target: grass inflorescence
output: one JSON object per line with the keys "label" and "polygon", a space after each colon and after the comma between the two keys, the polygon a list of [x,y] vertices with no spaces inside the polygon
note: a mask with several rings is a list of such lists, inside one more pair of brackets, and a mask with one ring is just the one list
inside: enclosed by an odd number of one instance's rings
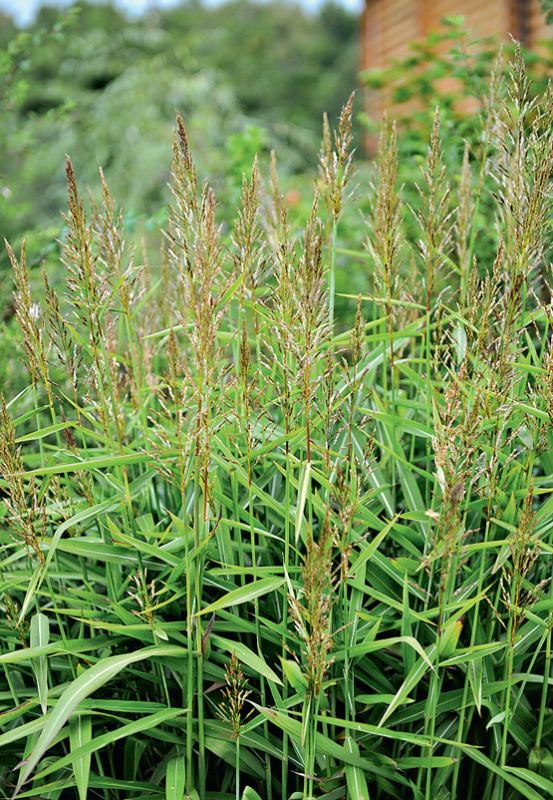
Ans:
{"label": "grass inflorescence", "polygon": [[[189,798],[411,798],[415,800],[544,798],[553,794],[553,722],[550,669],[553,618],[553,377],[550,274],[553,93],[530,100],[524,64],[517,49],[508,90],[484,107],[479,148],[466,147],[460,171],[452,175],[437,110],[414,206],[401,198],[396,125],[385,121],[373,181],[354,190],[369,197],[366,237],[355,253],[366,265],[366,292],[357,297],[353,328],[345,331],[335,313],[335,270],[348,268],[340,247],[340,220],[353,198],[352,97],[344,109],[334,138],[325,119],[319,183],[304,227],[293,223],[279,188],[275,158],[266,184],[256,159],[244,182],[236,222],[220,221],[213,189],[199,180],[181,116],[177,116],[173,148],[172,199],[159,266],[149,264],[126,239],[123,220],[102,173],[102,201],[85,203],[68,159],[69,207],[63,253],[67,284],[60,294],[46,276],[43,297],[33,298],[25,258],[7,250],[14,269],[15,307],[29,385],[17,398],[2,398],[0,444],[2,505],[0,613],[0,795],[22,797]],[[496,204],[496,228],[483,233],[497,248],[491,264],[479,253],[478,206]]]}

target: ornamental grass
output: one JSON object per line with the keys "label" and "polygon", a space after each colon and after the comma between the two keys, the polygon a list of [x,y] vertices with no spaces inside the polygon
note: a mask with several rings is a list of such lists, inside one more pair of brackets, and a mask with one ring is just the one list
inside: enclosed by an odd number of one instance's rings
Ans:
{"label": "ornamental grass", "polygon": [[[553,702],[550,671],[553,618],[553,358],[550,272],[553,150],[553,91],[531,100],[524,62],[517,48],[509,86],[500,87],[497,66],[475,140],[453,173],[437,110],[414,204],[405,203],[398,177],[398,129],[385,119],[372,181],[357,186],[352,144],[353,97],[345,106],[335,133],[326,119],[312,210],[303,224],[292,219],[279,187],[277,159],[264,177],[256,160],[244,183],[235,221],[220,220],[212,187],[198,178],[183,121],[177,114],[173,146],[172,200],[158,264],[153,264],[126,239],[123,218],[102,174],[102,198],[84,198],[68,158],[67,234],[61,246],[65,282],[60,292],[47,275],[43,294],[33,297],[24,253],[8,252],[13,267],[15,308],[29,386],[16,397],[1,397],[0,795],[7,797],[199,800],[309,798],[449,800],[534,800],[553,796]],[[357,308],[350,331],[337,314],[335,275],[354,257],[364,264],[367,291],[349,301]],[[347,250],[339,244],[342,215],[361,196],[368,198],[365,239]]]}

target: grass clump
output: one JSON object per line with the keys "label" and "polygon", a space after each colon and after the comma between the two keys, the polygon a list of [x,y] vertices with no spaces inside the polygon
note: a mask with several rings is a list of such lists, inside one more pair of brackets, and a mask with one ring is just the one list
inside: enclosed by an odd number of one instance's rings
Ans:
{"label": "grass clump", "polygon": [[[550,253],[553,94],[530,98],[522,55],[516,51],[509,91],[489,104],[480,122],[481,146],[467,147],[457,185],[448,183],[437,111],[415,206],[402,201],[395,125],[384,124],[365,237],[357,252],[367,267],[367,292],[358,297],[353,330],[343,330],[334,314],[334,282],[342,209],[353,174],[350,146],[352,103],[345,106],[334,140],[325,124],[320,183],[303,230],[291,223],[273,163],[267,190],[256,160],[244,183],[235,225],[220,225],[213,190],[198,181],[183,122],[178,115],[173,146],[172,201],[159,265],[127,247],[121,215],[102,176],[103,199],[86,210],[69,160],[68,234],[62,247],[68,282],[60,297],[47,280],[41,301],[31,296],[25,261],[8,250],[14,269],[16,310],[30,383],[19,396],[2,401],[0,447],[3,501],[0,643],[0,792],[6,796],[138,798],[301,798],[543,798],[553,791],[553,731],[549,688],[552,618],[553,498]],[[495,229],[479,231],[471,212],[482,202],[496,204]],[[319,219],[319,192],[327,205],[328,227]],[[496,259],[486,259],[493,239]]]}

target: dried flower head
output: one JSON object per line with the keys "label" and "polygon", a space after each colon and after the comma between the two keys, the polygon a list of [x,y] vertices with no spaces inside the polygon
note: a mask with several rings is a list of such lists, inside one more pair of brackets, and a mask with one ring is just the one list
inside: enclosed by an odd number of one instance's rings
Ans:
{"label": "dried flower head", "polygon": [[[251,691],[247,688],[248,682],[243,674],[241,665],[233,649],[231,656],[230,662],[225,668],[225,676],[226,686],[223,690],[224,700],[218,705],[219,709],[218,714],[221,719],[231,725],[233,731],[233,735],[237,740],[244,726],[243,709],[244,704]],[[252,712],[251,711],[246,715],[246,719]]]}
{"label": "dried flower head", "polygon": [[11,531],[12,538],[19,544],[25,547],[37,557],[40,564],[44,564],[40,538],[46,533],[46,502],[44,494],[37,492],[34,475],[25,480],[25,469],[21,455],[21,448],[16,448],[15,437],[15,428],[10,417],[3,395],[1,393],[0,426],[0,472],[7,485],[7,496],[2,499],[8,511],[7,521]]}
{"label": "dried flower head", "polygon": [[331,614],[335,599],[331,560],[332,532],[328,514],[323,522],[318,544],[314,539],[310,530],[308,531],[307,550],[302,567],[303,586],[297,597],[289,595],[290,613],[303,649],[302,653],[306,661],[308,678],[312,697],[318,698],[321,690],[323,679],[332,660],[329,655],[333,645],[331,626]]}
{"label": "dried flower head", "polygon": [[509,539],[509,547],[511,555],[510,563],[505,564],[502,568],[502,575],[500,582],[502,600],[508,612],[511,624],[510,630],[512,644],[518,627],[524,622],[527,611],[531,610],[540,597],[550,579],[544,579],[536,584],[526,581],[541,553],[540,541],[535,529],[536,521],[533,509],[533,481],[524,500],[516,530]]}
{"label": "dried flower head", "polygon": [[5,590],[4,595],[4,608],[8,624],[11,629],[16,632],[20,639],[23,647],[27,648],[29,646],[30,624],[26,617],[20,618],[20,610],[19,605],[15,599],[11,597],[9,593]]}
{"label": "dried flower head", "polygon": [[352,127],[352,119],[354,94],[352,94],[341,112],[338,132],[334,131],[334,148],[333,146],[328,118],[325,112],[323,124],[323,140],[319,157],[319,170],[323,187],[322,192],[328,212],[336,224],[340,216],[344,202],[348,198],[344,195],[347,187],[355,173],[352,145],[353,140]]}
{"label": "dried flower head", "polygon": [[133,610],[132,613],[136,616],[145,618],[152,627],[154,626],[154,617],[155,599],[158,593],[156,589],[156,581],[154,578],[148,585],[147,580],[147,567],[143,573],[140,569],[136,574],[131,576],[131,580],[135,587],[134,591],[127,591],[128,596],[132,598],[138,605],[140,610]]}
{"label": "dried flower head", "polygon": [[5,243],[12,268],[15,290],[13,294],[16,318],[20,328],[22,336],[21,343],[27,359],[26,364],[34,382],[41,380],[46,388],[50,405],[53,408],[52,391],[48,358],[48,342],[44,335],[45,327],[45,316],[42,312],[40,305],[33,302],[26,260],[26,240],[23,241],[20,260],[16,256],[6,240]]}
{"label": "dried flower head", "polygon": [[451,187],[446,177],[446,167],[443,161],[442,143],[440,137],[440,117],[438,107],[435,114],[425,168],[421,166],[425,188],[416,186],[420,199],[420,204],[416,210],[411,210],[421,229],[423,236],[417,243],[422,278],[426,296],[426,308],[429,313],[437,277],[446,262],[452,246],[452,237],[455,215],[455,211],[450,208]]}
{"label": "dried flower head", "polygon": [[[374,278],[376,286],[377,302],[387,316],[390,331],[395,318],[395,307],[392,302],[397,292],[399,269],[401,258],[402,241],[400,230],[402,219],[401,191],[397,186],[399,168],[396,127],[394,122],[390,128],[386,115],[383,120],[380,136],[377,169],[377,183],[372,188],[375,195],[369,221],[370,231],[366,246],[374,260]],[[390,356],[393,364],[393,347]]]}

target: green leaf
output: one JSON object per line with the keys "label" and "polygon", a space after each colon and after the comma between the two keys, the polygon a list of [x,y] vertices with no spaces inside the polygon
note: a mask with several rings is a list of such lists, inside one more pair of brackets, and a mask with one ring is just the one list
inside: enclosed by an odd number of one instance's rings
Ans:
{"label": "green leaf", "polygon": [[302,470],[302,473],[300,479],[300,487],[296,513],[295,528],[295,543],[298,544],[303,519],[303,515],[307,493],[310,483],[311,462],[306,462]]}
{"label": "green leaf", "polygon": [[37,431],[23,436],[16,439],[14,443],[19,443],[38,440],[45,438],[45,437],[61,430],[73,427],[79,427],[79,423],[74,421],[66,421],[48,427],[40,429]]}
{"label": "green leaf", "polygon": [[251,787],[247,786],[244,790],[242,797],[245,800],[262,800],[259,794]]}
{"label": "green leaf", "polygon": [[553,797],[553,782],[531,770],[524,768],[518,768],[505,766],[504,770],[525,779],[529,783],[547,793],[548,797]]}
{"label": "green leaf", "polygon": [[41,475],[63,474],[78,471],[100,469],[109,467],[114,468],[120,466],[148,462],[152,462],[154,459],[152,455],[144,453],[134,453],[129,455],[103,457],[84,460],[79,460],[64,464],[60,464],[50,467],[45,467],[30,471],[17,474],[27,477]]}
{"label": "green leaf", "polygon": [[265,578],[248,584],[238,589],[231,591],[218,600],[205,607],[196,614],[196,616],[214,613],[218,610],[248,602],[277,589],[284,584],[284,579],[272,578]]}
{"label": "green leaf", "polygon": [[242,663],[269,680],[282,686],[282,682],[275,672],[268,666],[263,658],[257,655],[249,648],[238,641],[234,641],[228,640],[216,634],[212,633],[210,639],[212,646],[220,647],[230,653],[234,651],[237,657]]}
{"label": "green leaf", "polygon": [[439,654],[440,658],[447,658],[453,655],[456,649],[457,645],[463,626],[463,622],[460,620],[456,620],[453,624],[449,625],[443,629],[439,642]]}
{"label": "green leaf", "polygon": [[416,757],[400,757],[395,759],[398,768],[402,769],[437,768],[446,768],[451,766],[459,760],[448,756],[431,756],[433,757],[424,756]]}
{"label": "green leaf", "polygon": [[16,791],[28,780],[36,766],[42,758],[67,720],[77,707],[81,701],[105,684],[123,669],[129,665],[153,656],[180,655],[186,651],[182,648],[167,646],[147,648],[133,653],[101,659],[95,666],[87,670],[73,681],[60,697],[45,724],[39,739],[30,757],[21,772]]}
{"label": "green leaf", "polygon": [[[356,702],[361,703],[365,705],[369,705],[388,704],[393,700],[395,695],[391,694],[360,694],[355,696]],[[410,703],[414,702],[413,700],[409,701]]]}
{"label": "green leaf", "polygon": [[[457,745],[461,751],[465,753],[472,759],[488,770],[493,772],[520,792],[528,800],[543,800],[543,795],[537,793],[524,781],[515,776],[519,771],[506,767],[502,769],[476,748],[470,747],[462,743],[458,743]],[[530,772],[528,769],[523,772]]]}
{"label": "green leaf", "polygon": [[411,743],[421,747],[431,747],[431,739],[427,736],[411,733],[408,731],[399,731],[392,729],[366,723],[354,722],[338,718],[318,716],[318,721],[352,730],[367,733],[373,736],[387,738]]}
{"label": "green leaf", "polygon": [[43,565],[37,564],[33,573],[31,580],[29,581],[27,591],[20,612],[18,622],[21,623],[25,617],[26,612],[31,603],[34,598],[35,593],[45,574]]}
{"label": "green leaf", "polygon": [[457,364],[460,365],[464,362],[467,348],[467,338],[465,330],[462,324],[458,323],[453,330],[453,339],[455,347]]}
{"label": "green leaf", "polygon": [[118,544],[132,548],[153,557],[157,558],[174,567],[180,566],[182,562],[182,558],[172,554],[161,548],[157,545],[151,545],[140,540],[135,537],[125,534],[121,531],[108,519],[109,527],[113,534],[113,540],[114,544]]}
{"label": "green leaf", "polygon": [[[70,745],[72,754],[85,746],[91,741],[92,735],[92,723],[91,716],[83,714],[74,716],[69,719],[70,741]],[[91,753],[87,753],[79,758],[74,759],[73,770],[79,795],[79,800],[87,800],[89,775],[90,773]]]}
{"label": "green leaf", "polygon": [[309,684],[298,663],[294,661],[285,659],[279,657],[283,668],[284,674],[294,690],[301,697],[305,697],[309,689]]}
{"label": "green leaf", "polygon": [[35,779],[42,779],[53,772],[63,768],[76,761],[90,756],[90,754],[119,740],[128,738],[138,732],[150,729],[167,723],[172,719],[186,713],[184,709],[166,709],[146,717],[142,717],[128,724],[86,742],[67,755],[50,764],[35,775]]}
{"label": "green leaf", "polygon": [[111,501],[106,501],[91,507],[87,507],[60,525],[51,540],[45,540],[45,543],[48,548],[48,554],[43,566],[38,565],[32,580],[28,588],[20,613],[20,621],[22,620],[36,593],[40,588],[61,537],[65,531],[78,524],[105,514],[118,503]]}
{"label": "green leaf", "polygon": [[498,643],[491,643],[482,645],[478,645],[458,651],[456,655],[440,663],[440,666],[451,666],[457,664],[469,662],[472,660],[484,657],[503,649],[509,645],[503,641]]}
{"label": "green leaf", "polygon": [[[262,734],[258,734],[248,726],[241,731],[240,738],[240,747],[247,747],[253,750],[258,750],[269,754],[280,760],[284,757],[282,747],[275,746],[280,742],[274,742],[265,738]],[[231,725],[220,720],[205,720],[205,729],[208,734],[216,738],[221,738],[228,740],[233,737],[233,733]],[[250,724],[254,725],[255,721]]]}
{"label": "green leaf", "polygon": [[[401,634],[405,637],[410,637],[412,632],[409,599],[408,574],[406,572],[403,587],[403,611],[401,619]],[[414,665],[416,659],[412,649],[404,642],[401,647],[402,656],[404,664],[404,677],[407,677]]]}
{"label": "green leaf", "polygon": [[[359,800],[370,800],[369,794],[364,771],[358,767],[351,764],[346,764],[346,778],[349,797]],[[357,743],[350,735],[345,737],[344,746],[352,755],[359,756],[359,747]]]}
{"label": "green leaf", "polygon": [[381,411],[373,411],[371,414],[372,417],[384,423],[388,426],[394,424],[396,433],[400,431],[404,431],[410,434],[430,439],[435,436],[435,431],[428,427],[420,423],[405,417],[398,416],[394,417]]}
{"label": "green leaf", "polygon": [[[47,616],[41,613],[32,616],[30,627],[30,643],[32,648],[47,648],[49,641],[49,621]],[[33,660],[33,666],[37,683],[38,692],[43,714],[46,714],[47,707],[48,687],[48,680],[46,655],[42,655]]]}
{"label": "green leaf", "polygon": [[[400,636],[398,637],[392,637],[385,639],[378,639],[374,641],[369,641],[352,647],[348,649],[348,653],[349,657],[356,657],[388,648],[398,644],[403,643],[414,649],[426,663],[429,668],[433,668],[431,661],[418,641],[413,636]],[[340,650],[335,653],[334,658],[335,661],[342,661],[346,656],[345,650]]]}
{"label": "green leaf", "polygon": [[354,576],[361,566],[371,559],[374,554],[384,539],[393,527],[399,518],[399,513],[389,522],[383,528],[372,540],[369,544],[364,546],[359,556],[351,566],[350,572]]}
{"label": "green leaf", "polygon": [[540,775],[549,780],[550,780],[553,774],[553,757],[551,751],[543,747],[535,747],[531,749],[529,756],[529,767],[531,771]]}
{"label": "green leaf", "polygon": [[123,771],[124,779],[131,781],[136,780],[139,773],[140,765],[140,761],[144,751],[149,746],[149,740],[145,738],[140,738],[136,736],[130,736],[125,739],[123,762]]}
{"label": "green leaf", "polygon": [[380,728],[397,707],[405,702],[411,692],[420,681],[428,669],[428,664],[432,662],[430,657],[434,655],[436,651],[436,646],[434,645],[429,648],[429,653],[423,661],[422,657],[414,666],[398,690],[393,700],[386,710],[379,723],[378,727]]}
{"label": "green leaf", "polygon": [[[225,740],[209,736],[205,736],[205,745],[207,749],[216,754],[218,758],[222,759],[234,769],[236,762],[236,739],[230,739]],[[265,770],[260,760],[246,748],[240,748],[240,770],[250,775],[252,775],[259,780],[263,780],[265,776]]]}
{"label": "green leaf", "polygon": [[48,717],[48,716],[32,720],[32,721],[15,727],[0,735],[0,747],[23,738],[27,739],[37,732],[42,730]]}
{"label": "green leaf", "polygon": [[[376,775],[384,775],[406,785],[407,781],[396,772],[392,772],[367,759],[356,755],[318,731],[315,738],[317,752],[331,757],[346,764],[351,764]],[[256,709],[267,719],[300,742],[302,738],[302,722],[283,712],[263,707],[253,703]],[[340,727],[349,727],[355,730],[361,730],[369,727],[377,735],[409,741],[416,739],[416,743],[429,746],[430,742],[429,738],[384,729],[380,730],[373,726],[364,726],[357,723],[348,724],[341,720],[324,716],[317,716],[319,721]],[[385,759],[384,763],[394,764],[390,759]]]}
{"label": "green leaf", "polygon": [[185,787],[185,755],[178,755],[169,761],[167,768],[166,779],[166,800],[183,800]]}
{"label": "green leaf", "polygon": [[468,667],[468,673],[469,683],[479,715],[481,715],[482,697],[483,662],[481,657],[470,660]]}

